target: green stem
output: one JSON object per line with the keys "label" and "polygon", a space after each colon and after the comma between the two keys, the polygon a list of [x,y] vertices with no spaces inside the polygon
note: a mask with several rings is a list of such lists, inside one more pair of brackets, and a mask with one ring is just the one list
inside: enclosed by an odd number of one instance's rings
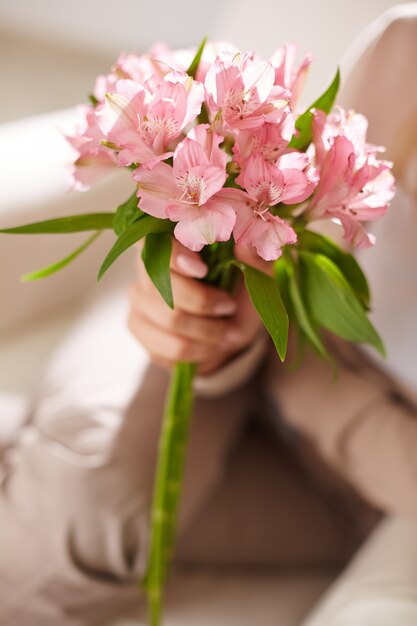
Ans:
{"label": "green stem", "polygon": [[[175,535],[181,492],[184,466],[193,402],[193,381],[197,368],[196,364],[180,362],[175,366],[168,393],[160,437],[151,516],[151,529],[147,571],[142,583],[147,595],[149,624],[153,626],[160,626],[162,617],[164,588],[175,543]],[[233,241],[207,247],[204,258],[209,267],[209,275],[204,281],[231,292],[235,283],[235,267],[224,267],[225,261],[233,256]]]}
{"label": "green stem", "polygon": [[196,364],[180,362],[175,366],[168,393],[159,444],[158,458],[151,517],[151,535],[148,568],[143,582],[148,600],[149,621],[151,626],[159,626],[161,622],[164,586],[174,546],[176,524],[180,498],[183,472],[193,400],[192,384],[196,369]]}

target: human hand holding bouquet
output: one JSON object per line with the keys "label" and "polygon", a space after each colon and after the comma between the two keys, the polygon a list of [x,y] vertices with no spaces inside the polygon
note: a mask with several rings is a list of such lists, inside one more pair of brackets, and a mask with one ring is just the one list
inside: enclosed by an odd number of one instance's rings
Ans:
{"label": "human hand holding bouquet", "polygon": [[[192,51],[173,51],[158,45],[146,55],[121,55],[110,74],[98,78],[90,105],[84,107],[82,125],[69,140],[77,153],[73,171],[76,188],[84,189],[117,167],[130,169],[135,191],[115,212],[64,217],[2,231],[10,233],[58,233],[94,230],[94,234],[69,257],[45,269],[26,275],[26,279],[38,279],[59,270],[79,255],[105,229],[113,228],[118,237],[99,270],[99,279],[125,250],[144,239],[142,257],[147,274],[169,307],[174,308],[170,265],[173,237],[190,250],[200,254],[209,271],[200,279],[214,287],[233,292],[241,274],[249,297],[273,341],[281,360],[285,358],[290,317],[301,338],[307,340],[321,356],[329,358],[320,333],[322,327],[349,341],[368,343],[383,353],[383,344],[366,315],[370,304],[366,279],[352,256],[309,228],[315,220],[329,219],[339,223],[348,243],[365,248],[374,242],[362,224],[383,215],[394,192],[390,164],[378,158],[380,149],[366,142],[366,118],[333,106],[340,81],[338,73],[326,92],[300,116],[296,105],[310,61],[308,55],[296,69],[294,46],[288,45],[276,51],[268,62],[253,54],[237,52],[232,46],[206,46],[204,41],[193,58]],[[148,596],[150,623],[157,626],[161,620],[162,594],[173,546],[189,420],[192,406],[192,385],[196,363],[179,362],[174,369],[162,430],[152,509],[148,568],[143,582]],[[273,276],[235,257],[235,243],[274,267]]]}
{"label": "human hand holding bouquet", "polygon": [[[180,360],[188,360],[196,363],[198,373],[204,375],[213,373],[236,356],[249,350],[258,353],[264,343],[261,320],[251,304],[249,296],[241,280],[232,294],[211,286],[201,280],[208,273],[208,268],[199,255],[187,249],[174,239],[171,257],[171,279],[176,309],[168,307],[150,279],[139,255],[137,259],[137,276],[130,289],[130,308],[128,323],[130,330],[149,354],[153,362],[169,370]],[[272,264],[265,262],[258,255],[249,253],[249,248],[243,249],[235,246],[235,254],[240,259],[268,273],[272,271]]]}

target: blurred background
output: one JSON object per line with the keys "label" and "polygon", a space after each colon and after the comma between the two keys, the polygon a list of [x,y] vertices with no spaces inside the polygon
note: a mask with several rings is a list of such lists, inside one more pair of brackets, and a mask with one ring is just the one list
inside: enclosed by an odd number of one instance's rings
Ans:
{"label": "blurred background", "polygon": [[[164,41],[174,47],[197,45],[206,33],[211,39],[230,40],[243,49],[255,49],[266,57],[283,42],[296,41],[315,58],[304,95],[304,105],[316,97],[329,82],[344,54],[362,29],[385,10],[399,3],[392,0],[292,0],[288,2],[277,0],[213,0],[209,2],[120,0],[116,3],[99,0],[72,0],[68,2],[53,0],[0,0],[0,82],[1,88],[0,121],[0,225],[4,226],[85,211],[111,211],[130,194],[129,178],[120,173],[84,195],[70,190],[68,171],[71,153],[61,133],[74,124],[74,105],[85,100],[98,74],[106,71],[122,49],[142,51],[156,41]],[[0,237],[0,394],[16,406],[37,388],[46,358],[80,309],[87,294],[97,298],[105,291],[129,279],[132,261],[128,255],[116,265],[104,283],[96,288],[95,277],[101,259],[113,241],[111,235],[104,237],[80,259],[64,271],[44,281],[26,284],[19,283],[19,276],[63,257],[84,239],[83,235],[48,237],[44,236]]]}

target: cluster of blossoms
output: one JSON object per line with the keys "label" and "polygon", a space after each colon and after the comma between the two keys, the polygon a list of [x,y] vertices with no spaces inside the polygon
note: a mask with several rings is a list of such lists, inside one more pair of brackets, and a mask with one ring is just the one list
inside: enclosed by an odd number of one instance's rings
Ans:
{"label": "cluster of blossoms", "polygon": [[366,143],[366,120],[362,115],[336,108],[327,116],[323,111],[313,110],[312,142],[306,153],[292,148],[290,142],[296,131],[298,98],[311,60],[307,55],[298,67],[295,62],[296,47],[288,44],[276,51],[268,62],[250,53],[240,53],[228,45],[206,46],[194,79],[186,71],[193,57],[193,50],[173,51],[160,44],[144,55],[122,54],[109,75],[98,77],[94,92],[94,104],[84,107],[82,127],[69,140],[77,152],[74,171],[76,187],[85,188],[115,167],[130,167],[137,189],[138,205],[144,213],[176,222],[174,236],[188,248],[199,252],[206,244],[229,240],[232,234],[238,244],[254,247],[259,255],[266,260],[278,259],[284,245],[297,242],[294,220],[335,219],[342,225],[345,237],[351,244],[366,247],[372,244],[372,237],[366,233],[363,223],[383,215],[393,194],[393,181],[389,163],[378,158],[378,148]]}

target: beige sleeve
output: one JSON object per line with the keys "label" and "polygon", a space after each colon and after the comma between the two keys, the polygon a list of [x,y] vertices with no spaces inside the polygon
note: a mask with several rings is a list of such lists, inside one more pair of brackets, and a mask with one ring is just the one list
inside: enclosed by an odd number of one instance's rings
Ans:
{"label": "beige sleeve", "polygon": [[327,362],[309,352],[299,369],[293,371],[288,367],[278,367],[273,355],[270,360],[264,377],[268,393],[278,407],[283,419],[309,441],[317,452],[345,479],[367,499],[381,509],[411,516],[417,521],[417,407],[379,371],[375,369],[357,349],[340,341],[334,341],[334,351],[337,355],[338,375],[336,380],[332,380],[332,369]]}
{"label": "beige sleeve", "polygon": [[236,390],[246,384],[254,374],[264,359],[266,355],[268,347],[268,336],[265,330],[262,328],[252,343],[245,349],[220,368],[211,374],[196,377],[194,384],[195,391],[198,395],[206,397],[214,397],[223,395]]}

